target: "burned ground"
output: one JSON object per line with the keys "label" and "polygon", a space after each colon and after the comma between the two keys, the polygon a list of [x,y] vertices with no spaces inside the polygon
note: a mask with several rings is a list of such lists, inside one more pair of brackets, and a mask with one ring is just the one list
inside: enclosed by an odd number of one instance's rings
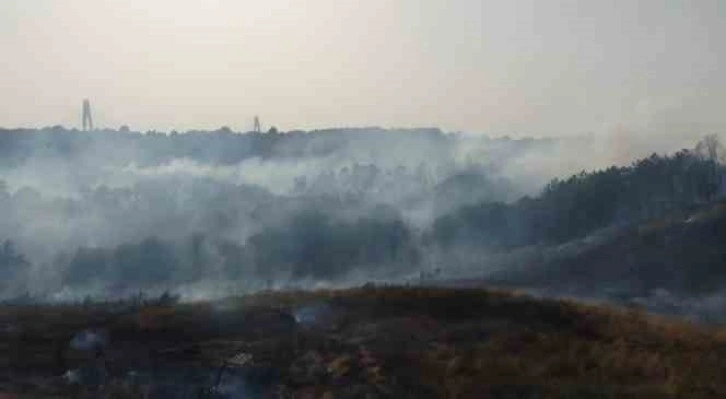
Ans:
{"label": "burned ground", "polygon": [[493,398],[722,397],[726,392],[726,336],[719,330],[651,316],[639,311],[584,305],[568,301],[537,300],[520,294],[488,290],[372,286],[345,291],[271,292],[213,302],[189,304],[94,304],[74,306],[7,306],[0,310],[2,325],[0,391],[8,397],[52,398],[57,397],[160,398],[315,397],[488,397]]}

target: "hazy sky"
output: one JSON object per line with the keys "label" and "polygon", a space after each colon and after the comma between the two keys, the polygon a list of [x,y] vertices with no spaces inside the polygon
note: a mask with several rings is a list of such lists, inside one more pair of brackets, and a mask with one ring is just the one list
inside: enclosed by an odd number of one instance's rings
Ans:
{"label": "hazy sky", "polygon": [[242,130],[251,128],[253,115],[260,114],[263,123],[284,129],[344,126],[439,126],[445,129],[497,134],[510,133],[541,135],[570,134],[621,129],[695,133],[726,132],[726,0],[645,1],[485,0],[65,0],[0,0],[0,126],[80,125],[81,98],[90,97],[98,125],[115,128],[124,123],[141,130],[211,129],[226,125]]}

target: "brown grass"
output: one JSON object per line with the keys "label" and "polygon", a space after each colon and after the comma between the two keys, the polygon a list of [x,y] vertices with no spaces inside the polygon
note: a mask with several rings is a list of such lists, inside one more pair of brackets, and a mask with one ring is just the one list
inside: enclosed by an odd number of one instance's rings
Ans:
{"label": "brown grass", "polygon": [[[701,327],[679,320],[652,316],[638,310],[579,304],[573,301],[536,300],[520,294],[480,289],[367,287],[349,290],[304,292],[269,292],[212,303],[141,308],[116,316],[93,310],[74,307],[0,308],[0,319],[15,318],[23,327],[22,333],[4,337],[6,342],[20,345],[14,350],[8,343],[1,348],[6,367],[52,367],[52,344],[94,321],[110,331],[112,339],[132,342],[133,349],[108,354],[119,370],[133,365],[133,359],[139,359],[161,347],[186,346],[189,354],[161,362],[168,367],[176,362],[211,364],[242,350],[252,355],[254,362],[249,375],[275,374],[274,381],[258,382],[268,396],[303,395],[345,397],[371,397],[574,398],[697,398],[726,397],[726,333],[722,329]],[[309,304],[325,304],[330,314],[324,321],[311,327],[271,328],[278,314],[283,316]],[[234,320],[257,320],[254,327]]]}

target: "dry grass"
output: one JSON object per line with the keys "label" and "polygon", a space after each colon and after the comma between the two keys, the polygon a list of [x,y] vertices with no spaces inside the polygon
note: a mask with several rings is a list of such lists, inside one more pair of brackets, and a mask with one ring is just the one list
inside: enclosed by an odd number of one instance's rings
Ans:
{"label": "dry grass", "polygon": [[[21,345],[14,349],[4,344],[2,355],[8,368],[53,367],[52,344],[92,322],[109,330],[112,340],[132,343],[122,350],[109,349],[108,360],[118,371],[141,366],[133,363],[165,347],[183,347],[177,355],[157,361],[157,367],[172,367],[179,364],[213,365],[229,355],[243,351],[252,355],[253,365],[242,371],[263,397],[361,397],[592,398],[683,398],[726,397],[726,333],[721,329],[701,327],[682,321],[647,315],[641,311],[580,304],[572,301],[537,300],[509,292],[469,289],[366,287],[341,291],[291,292],[269,292],[212,303],[163,307],[144,307],[118,315],[104,314],[102,309],[63,308],[8,308],[0,310],[0,319],[13,317],[22,325],[23,333],[6,334],[5,341]],[[311,326],[289,325],[290,315],[300,308],[324,304],[324,314]],[[105,387],[104,395],[122,395],[120,375]],[[66,392],[62,386],[36,387],[37,392]],[[125,397],[135,397],[128,389]]]}

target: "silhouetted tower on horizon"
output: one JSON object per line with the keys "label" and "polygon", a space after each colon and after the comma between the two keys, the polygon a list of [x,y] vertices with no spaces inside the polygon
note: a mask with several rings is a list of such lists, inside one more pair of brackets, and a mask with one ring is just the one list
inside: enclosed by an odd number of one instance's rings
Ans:
{"label": "silhouetted tower on horizon", "polygon": [[255,116],[254,118],[253,127],[253,131],[257,133],[260,133],[261,131],[261,126],[260,121],[258,116]]}
{"label": "silhouetted tower on horizon", "polygon": [[82,107],[82,121],[83,131],[93,130],[94,129],[92,116],[90,102],[88,99],[84,99]]}

